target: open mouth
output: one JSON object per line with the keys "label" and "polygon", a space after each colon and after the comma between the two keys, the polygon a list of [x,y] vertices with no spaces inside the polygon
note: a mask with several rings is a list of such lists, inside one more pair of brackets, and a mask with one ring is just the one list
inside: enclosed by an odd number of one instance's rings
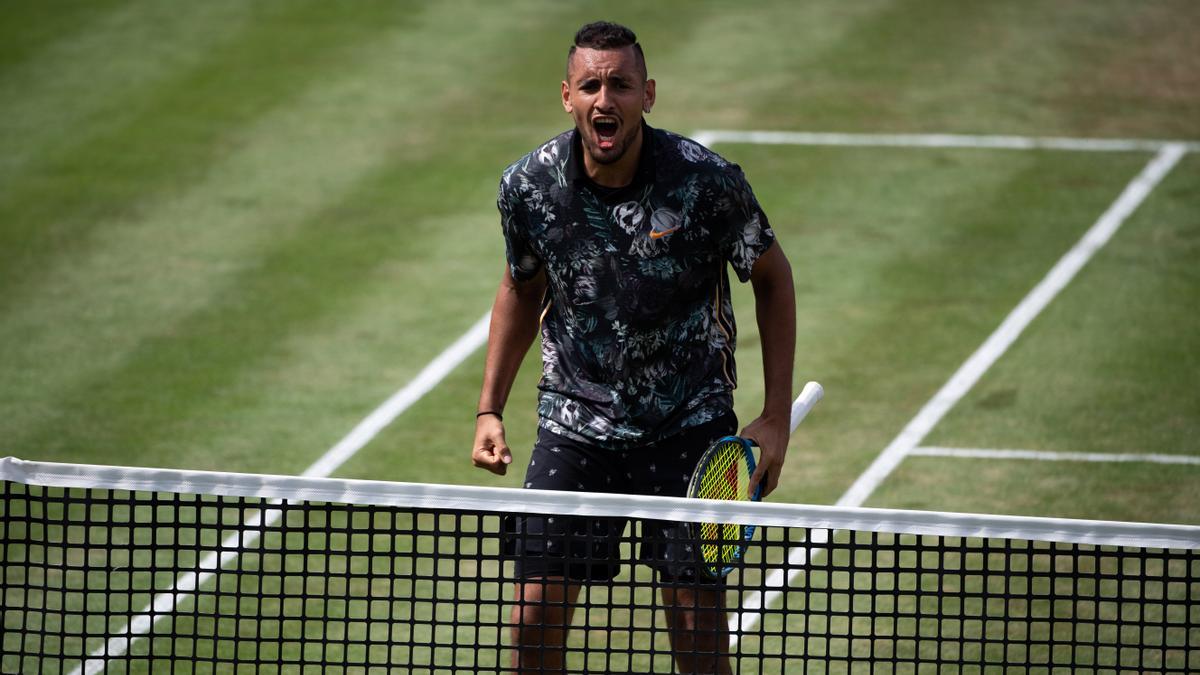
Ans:
{"label": "open mouth", "polygon": [[599,141],[599,145],[601,149],[611,149],[617,132],[619,128],[619,124],[614,118],[604,117],[598,117],[593,119],[593,125]]}

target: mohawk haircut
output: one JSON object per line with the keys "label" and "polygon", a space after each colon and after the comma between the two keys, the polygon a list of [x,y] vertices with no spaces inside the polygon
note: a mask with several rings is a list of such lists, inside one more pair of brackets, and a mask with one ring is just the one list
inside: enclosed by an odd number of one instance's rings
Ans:
{"label": "mohawk haircut", "polygon": [[574,36],[574,43],[568,51],[567,67],[568,75],[572,57],[578,48],[588,48],[600,50],[614,50],[630,46],[634,48],[640,72],[644,81],[648,79],[648,74],[644,53],[635,33],[627,27],[616,23],[605,21],[596,21],[582,26]]}

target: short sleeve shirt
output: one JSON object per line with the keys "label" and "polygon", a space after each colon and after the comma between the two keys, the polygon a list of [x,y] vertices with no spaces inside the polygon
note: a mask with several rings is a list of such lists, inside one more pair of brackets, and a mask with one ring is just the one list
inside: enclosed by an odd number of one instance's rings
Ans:
{"label": "short sleeve shirt", "polygon": [[736,377],[734,354],[736,335],[727,270],[730,266],[742,282],[749,280],[753,264],[774,242],[773,232],[740,168],[691,140],[643,125],[643,147],[634,182],[616,191],[594,184],[583,171],[581,144],[574,129],[557,136],[504,170],[497,198],[512,278],[526,281],[544,269],[548,283],[541,321],[543,375],[539,385],[539,424],[550,431],[607,448],[622,449],[648,444],[711,420],[731,409]]}

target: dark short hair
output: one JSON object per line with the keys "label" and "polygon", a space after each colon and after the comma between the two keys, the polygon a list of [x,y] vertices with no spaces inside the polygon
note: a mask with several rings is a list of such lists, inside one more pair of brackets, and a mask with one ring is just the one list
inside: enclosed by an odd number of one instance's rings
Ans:
{"label": "dark short hair", "polygon": [[632,46],[644,81],[648,76],[644,53],[635,33],[627,27],[616,23],[605,21],[595,21],[582,26],[575,34],[574,41],[568,52],[567,67],[568,73],[572,57],[579,47],[603,50],[612,50]]}

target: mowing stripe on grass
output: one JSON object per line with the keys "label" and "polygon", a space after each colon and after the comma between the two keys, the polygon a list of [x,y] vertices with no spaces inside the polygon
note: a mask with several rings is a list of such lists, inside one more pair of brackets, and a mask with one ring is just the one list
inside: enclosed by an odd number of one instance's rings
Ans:
{"label": "mowing stripe on grass", "polygon": [[[1188,149],[1185,143],[1169,143],[1160,147],[1156,155],[1126,187],[1117,199],[1006,318],[1000,326],[933,397],[839,499],[837,506],[861,506],[881,483],[1004,353],[1031,322],[1074,277],[1087,261],[1109,241],[1118,228],[1178,162]],[[739,631],[751,629],[761,621],[762,609],[776,602],[802,569],[809,550],[816,556],[824,549],[799,547],[789,552],[789,560],[796,564],[789,573],[779,568],[766,577],[762,585],[767,591],[756,591],[742,601],[742,608],[730,618],[729,625],[733,632],[730,645],[736,645]],[[709,131],[704,140],[713,142],[724,139]],[[823,544],[819,536],[814,536],[813,544]]]}
{"label": "mowing stripe on grass", "polygon": [[924,456],[997,459],[1019,459],[1045,461],[1106,462],[1140,462],[1166,464],[1200,465],[1200,456],[1184,455],[1156,454],[1041,451],[1016,449],[998,449],[954,448],[933,446],[915,447],[909,452],[909,456]]}
{"label": "mowing stripe on grass", "polygon": [[1186,153],[1186,149],[1181,143],[1164,146],[1128,185],[1119,197],[1074,246],[1055,265],[1046,276],[1017,306],[994,332],[959,369],[883,451],[838,501],[838,505],[861,506],[876,488],[1006,351],[1028,326],[1071,280],[1093,255],[1109,241],[1118,228]]}
{"label": "mowing stripe on grass", "polygon": [[1200,151],[1200,142],[1183,140],[1121,139],[1010,136],[1006,135],[910,134],[885,134],[760,131],[701,130],[692,135],[692,139],[706,146],[715,143],[737,143],[773,145],[926,148],[951,148],[1088,151],[1099,152],[1157,152],[1168,146],[1179,146],[1186,151]]}
{"label": "mowing stripe on grass", "polygon": [[432,361],[408,384],[390,397],[320,458],[301,475],[307,477],[321,477],[328,476],[347,461],[397,417],[431,390],[487,340],[491,311],[482,316],[469,330]]}
{"label": "mowing stripe on grass", "polygon": [[[838,505],[860,505],[882,480],[986,370],[1099,248],[1103,246],[1126,218],[1189,149],[1189,144],[1141,141],[1160,151],[1113,205],[1021,304],[897,438],[839,501]],[[411,383],[393,395],[313,464],[303,475],[310,477],[330,475],[395,418],[440,382],[447,374],[486,341],[489,314],[484,317],[422,371]],[[172,613],[178,603],[211,577],[214,572],[184,574],[169,591],[156,595],[148,609],[134,618],[119,637],[112,637],[71,673],[103,671],[106,657],[127,653],[132,641],[149,633],[158,620]],[[771,604],[782,591],[776,590],[754,594],[743,603],[743,609],[730,619],[731,626],[747,630],[756,625],[762,616],[756,610]],[[236,559],[237,553],[213,554],[199,564],[199,569],[217,570]],[[777,570],[765,580],[764,588],[780,589],[790,584],[792,578]],[[713,132],[701,132],[694,136],[703,143],[733,140]],[[1007,147],[988,145],[961,145],[944,146],[914,142],[907,145],[919,147]],[[805,549],[796,548],[788,556],[801,564],[807,554]],[[956,137],[936,136],[930,138],[1019,138],[1015,137]],[[1034,144],[1019,146],[1025,149],[1051,146]],[[958,391],[953,400],[941,394]],[[1079,147],[1054,149],[1101,149],[1100,147]],[[230,543],[246,540],[240,533]],[[784,142],[758,139],[747,142]],[[1118,149],[1148,149],[1141,146]],[[911,431],[923,429],[918,437]],[[880,146],[899,143],[874,143]]]}
{"label": "mowing stripe on grass", "polygon": [[[159,621],[173,614],[178,604],[211,579],[215,573],[237,559],[240,554],[237,548],[251,546],[265,529],[274,526],[283,512],[275,509],[265,523],[260,510],[246,523],[243,530],[236,531],[224,540],[218,550],[223,552],[209,552],[197,565],[198,572],[190,572],[179,576],[171,588],[154,596],[150,605],[132,618],[126,626],[97,649],[92,651],[70,675],[101,673],[106,667],[106,659],[121,656],[128,652],[134,641],[149,634]],[[462,336],[448,347],[432,361],[411,381],[386,400],[337,443],[327,451],[303,473],[304,477],[327,477],[351,458],[384,428],[420,399],[486,342],[491,314],[489,310]]]}

